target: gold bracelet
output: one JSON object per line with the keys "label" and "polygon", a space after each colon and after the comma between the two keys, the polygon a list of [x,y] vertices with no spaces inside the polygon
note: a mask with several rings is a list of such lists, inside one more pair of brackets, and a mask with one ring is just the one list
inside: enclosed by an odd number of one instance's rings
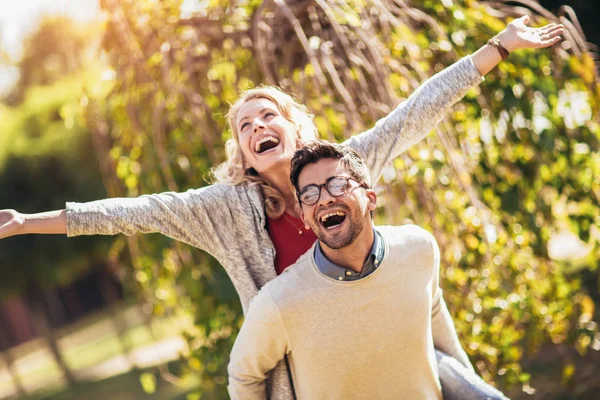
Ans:
{"label": "gold bracelet", "polygon": [[502,60],[505,60],[509,55],[510,54],[508,50],[504,47],[502,45],[498,39],[497,36],[493,36],[490,40],[489,38],[488,44],[489,44],[497,49],[500,54],[502,58]]}

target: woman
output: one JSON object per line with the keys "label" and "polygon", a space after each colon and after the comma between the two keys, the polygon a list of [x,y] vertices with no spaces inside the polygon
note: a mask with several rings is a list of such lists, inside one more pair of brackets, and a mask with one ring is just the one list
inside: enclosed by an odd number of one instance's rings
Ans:
{"label": "woman", "polygon": [[[109,199],[86,203],[68,203],[65,210],[25,215],[13,210],[0,210],[0,238],[27,233],[65,233],[69,236],[100,234],[126,234],[158,232],[206,251],[213,255],[227,271],[240,297],[244,311],[260,288],[291,264],[315,242],[316,238],[312,232],[304,228],[296,209],[296,199],[289,179],[291,154],[305,141],[316,138],[316,129],[305,109],[289,96],[273,88],[257,88],[247,92],[232,106],[228,116],[233,136],[227,143],[227,161],[213,171],[217,184],[183,193],[162,193],[127,199]],[[492,40],[472,55],[464,58],[428,80],[403,103],[369,130],[344,142],[364,157],[375,181],[379,178],[384,165],[424,137],[455,102],[459,100],[510,52],[518,49],[547,47],[558,42],[563,31],[562,25],[551,24],[540,28],[528,28],[529,17],[525,16],[512,22]],[[285,365],[281,364],[274,371],[271,381],[271,398],[289,398],[293,396]],[[464,353],[451,355],[472,369]]]}

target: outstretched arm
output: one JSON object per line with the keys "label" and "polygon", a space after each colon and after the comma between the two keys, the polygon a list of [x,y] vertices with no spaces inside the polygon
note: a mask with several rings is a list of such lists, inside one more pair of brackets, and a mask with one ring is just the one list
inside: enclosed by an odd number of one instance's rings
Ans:
{"label": "outstretched arm", "polygon": [[12,236],[31,233],[46,234],[66,234],[67,230],[66,223],[66,210],[60,210],[34,214],[22,214],[14,210],[0,210],[0,239]]}
{"label": "outstretched arm", "polygon": [[[347,140],[345,144],[353,148],[363,156],[371,172],[374,181],[378,180],[385,165],[426,136],[456,102],[463,98],[466,93],[482,81],[482,76],[491,71],[502,59],[499,49],[490,44],[486,44],[470,56],[464,58],[423,82],[411,96],[385,117],[379,120],[373,128]],[[521,49],[534,49],[549,46],[558,42],[565,28],[561,25],[552,24],[539,28],[530,28],[526,26],[530,18],[526,16],[513,21],[501,32],[497,36],[499,43],[509,52]]]}
{"label": "outstretched arm", "polygon": [[252,205],[248,198],[248,193],[240,187],[213,185],[200,189],[196,189],[181,193],[168,192],[159,194],[145,195],[135,198],[113,198],[84,203],[67,203],[66,209],[36,214],[22,214],[12,210],[0,210],[0,238],[23,234],[65,234],[69,236],[90,235],[112,235],[122,233],[128,235],[157,232],[217,255],[231,239],[235,223],[232,216],[238,213],[250,213]]}

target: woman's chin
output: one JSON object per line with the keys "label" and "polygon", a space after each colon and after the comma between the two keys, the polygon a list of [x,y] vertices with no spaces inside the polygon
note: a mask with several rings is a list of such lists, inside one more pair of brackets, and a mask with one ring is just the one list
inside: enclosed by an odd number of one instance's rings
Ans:
{"label": "woman's chin", "polygon": [[261,160],[259,160],[259,164],[255,169],[260,175],[264,174],[283,171],[289,174],[291,161],[293,154],[279,153],[281,154],[274,154]]}

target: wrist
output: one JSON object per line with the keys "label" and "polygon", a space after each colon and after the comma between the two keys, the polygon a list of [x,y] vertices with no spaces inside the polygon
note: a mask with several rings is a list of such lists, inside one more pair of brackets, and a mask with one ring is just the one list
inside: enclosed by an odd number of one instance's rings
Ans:
{"label": "wrist", "polygon": [[517,45],[513,37],[510,33],[505,30],[502,31],[496,35],[496,37],[501,45],[510,53],[511,53],[516,50],[517,50]]}
{"label": "wrist", "polygon": [[18,213],[17,216],[16,221],[17,219],[19,228],[17,234],[23,235],[29,233],[28,228],[28,219],[26,214],[24,214]]}

